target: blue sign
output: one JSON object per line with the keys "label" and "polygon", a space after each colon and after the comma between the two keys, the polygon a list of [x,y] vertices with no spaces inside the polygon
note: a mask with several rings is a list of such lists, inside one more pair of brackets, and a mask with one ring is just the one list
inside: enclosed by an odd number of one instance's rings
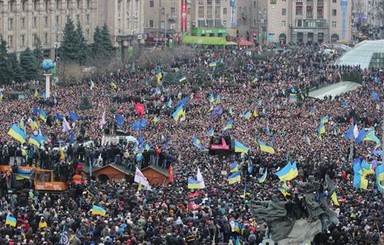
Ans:
{"label": "blue sign", "polygon": [[236,5],[235,0],[230,0],[230,9],[231,13],[230,11],[231,22],[230,25],[231,23],[231,28],[235,28],[237,27],[236,20]]}
{"label": "blue sign", "polygon": [[348,4],[348,0],[340,0],[341,10],[342,14],[342,18],[341,33],[341,38],[344,39],[346,38],[347,25],[346,12],[347,14]]}

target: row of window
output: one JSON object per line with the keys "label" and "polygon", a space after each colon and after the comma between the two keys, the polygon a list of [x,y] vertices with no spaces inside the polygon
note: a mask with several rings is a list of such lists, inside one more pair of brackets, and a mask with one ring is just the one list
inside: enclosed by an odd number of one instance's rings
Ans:
{"label": "row of window", "polygon": [[[25,48],[27,45],[27,36],[26,34],[22,34],[21,36],[20,34],[20,41],[19,48]],[[15,45],[15,40],[13,35],[8,35],[7,41],[8,47],[8,48],[13,49],[14,49]],[[49,44],[49,32],[48,34],[47,32],[43,34],[43,38],[41,40],[44,46]],[[84,33],[86,40],[91,40],[91,34],[89,29],[85,29],[85,33]],[[38,34],[37,33],[33,33],[32,36],[33,44],[35,44],[38,38]],[[59,42],[60,40],[59,36],[60,35],[56,34],[56,38],[55,42]]]}
{"label": "row of window", "polygon": [[[310,28],[327,28],[326,23],[325,21],[306,20],[296,20],[295,25],[295,27]],[[332,21],[331,23],[331,27],[334,28],[338,27],[337,26],[337,21]],[[281,21],[281,25],[282,27],[286,27],[287,25],[287,21]]]}
{"label": "row of window", "polygon": [[220,5],[221,4],[221,0],[199,0],[198,3],[198,5],[204,5],[206,2],[206,5],[212,5],[214,2],[216,5]]}
{"label": "row of window", "polygon": [[[34,0],[32,3],[32,9],[33,11],[44,10],[48,12],[50,5],[54,3],[54,7],[57,11],[58,10],[63,8],[70,9],[72,0]],[[85,3],[85,7],[86,9],[90,8],[91,4],[91,0],[76,0],[76,5],[75,5],[77,9],[81,9],[83,7],[83,3]],[[8,10],[11,11],[15,11],[16,9],[16,1],[9,1],[8,4]],[[28,10],[27,6],[28,4],[28,0],[21,0],[21,5],[20,3],[21,11],[24,11]],[[3,6],[5,2],[1,1],[0,1],[0,11]]]}
{"label": "row of window", "polygon": [[[15,29],[14,20],[14,18],[8,18],[8,30],[11,31]],[[26,17],[21,17],[19,22],[20,28],[22,30],[27,28],[26,23]],[[37,16],[33,16],[32,19],[31,28],[35,29],[36,28],[38,27],[38,18]],[[43,28],[47,28],[49,27],[49,23],[48,16],[43,16],[42,24]],[[60,16],[55,16],[55,26],[60,26]],[[85,24],[88,25],[90,24],[90,15],[88,14],[86,15]],[[76,15],[76,19],[79,20],[80,20],[80,15]]]}

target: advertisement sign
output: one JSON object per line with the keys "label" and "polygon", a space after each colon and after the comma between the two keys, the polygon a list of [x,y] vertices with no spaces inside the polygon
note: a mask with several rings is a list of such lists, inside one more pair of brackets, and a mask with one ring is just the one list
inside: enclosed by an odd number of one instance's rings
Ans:
{"label": "advertisement sign", "polygon": [[235,0],[230,0],[230,18],[231,18],[230,22],[231,28],[235,28],[237,27],[236,20],[236,4]]}
{"label": "advertisement sign", "polygon": [[187,32],[187,0],[181,0],[181,32]]}

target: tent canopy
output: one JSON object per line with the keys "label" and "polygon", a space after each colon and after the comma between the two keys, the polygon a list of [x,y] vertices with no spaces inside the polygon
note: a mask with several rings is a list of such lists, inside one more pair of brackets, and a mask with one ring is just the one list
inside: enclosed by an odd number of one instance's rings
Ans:
{"label": "tent canopy", "polygon": [[238,39],[238,40],[237,42],[239,46],[253,46],[256,45],[252,42],[245,39]]}

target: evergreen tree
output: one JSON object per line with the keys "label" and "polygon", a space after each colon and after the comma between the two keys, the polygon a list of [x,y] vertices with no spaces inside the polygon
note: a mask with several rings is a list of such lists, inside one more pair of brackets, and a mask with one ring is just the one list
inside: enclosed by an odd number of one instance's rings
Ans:
{"label": "evergreen tree", "polygon": [[9,76],[9,81],[21,82],[25,80],[23,68],[20,65],[20,64],[17,59],[16,53],[11,53],[13,54],[8,54],[8,64],[7,68]]}
{"label": "evergreen tree", "polygon": [[78,62],[78,52],[79,52],[78,48],[77,35],[73,21],[69,18],[68,18],[64,28],[63,35],[63,40],[62,44],[60,48],[61,52],[61,59],[62,61],[71,63],[74,62]]}
{"label": "evergreen tree", "polygon": [[39,63],[38,59],[32,51],[28,48],[20,54],[20,65],[24,72],[25,76],[25,80],[28,81],[35,80],[39,78]]}
{"label": "evergreen tree", "polygon": [[77,43],[78,55],[77,60],[79,64],[84,64],[85,61],[87,56],[87,44],[84,36],[83,33],[82,26],[81,28],[80,22],[77,23],[76,34]]}
{"label": "evergreen tree", "polygon": [[6,83],[10,82],[9,77],[7,66],[8,63],[7,58],[7,44],[5,40],[0,35],[0,83]]}
{"label": "evergreen tree", "polygon": [[34,46],[33,53],[37,60],[39,67],[43,61],[44,57],[44,55],[42,43],[39,37],[37,37],[35,42],[33,46]]}
{"label": "evergreen tree", "polygon": [[101,31],[102,35],[102,38],[103,48],[105,52],[105,56],[110,57],[112,56],[113,52],[113,46],[111,41],[111,37],[109,31],[109,29],[106,23],[104,23],[104,24]]}

